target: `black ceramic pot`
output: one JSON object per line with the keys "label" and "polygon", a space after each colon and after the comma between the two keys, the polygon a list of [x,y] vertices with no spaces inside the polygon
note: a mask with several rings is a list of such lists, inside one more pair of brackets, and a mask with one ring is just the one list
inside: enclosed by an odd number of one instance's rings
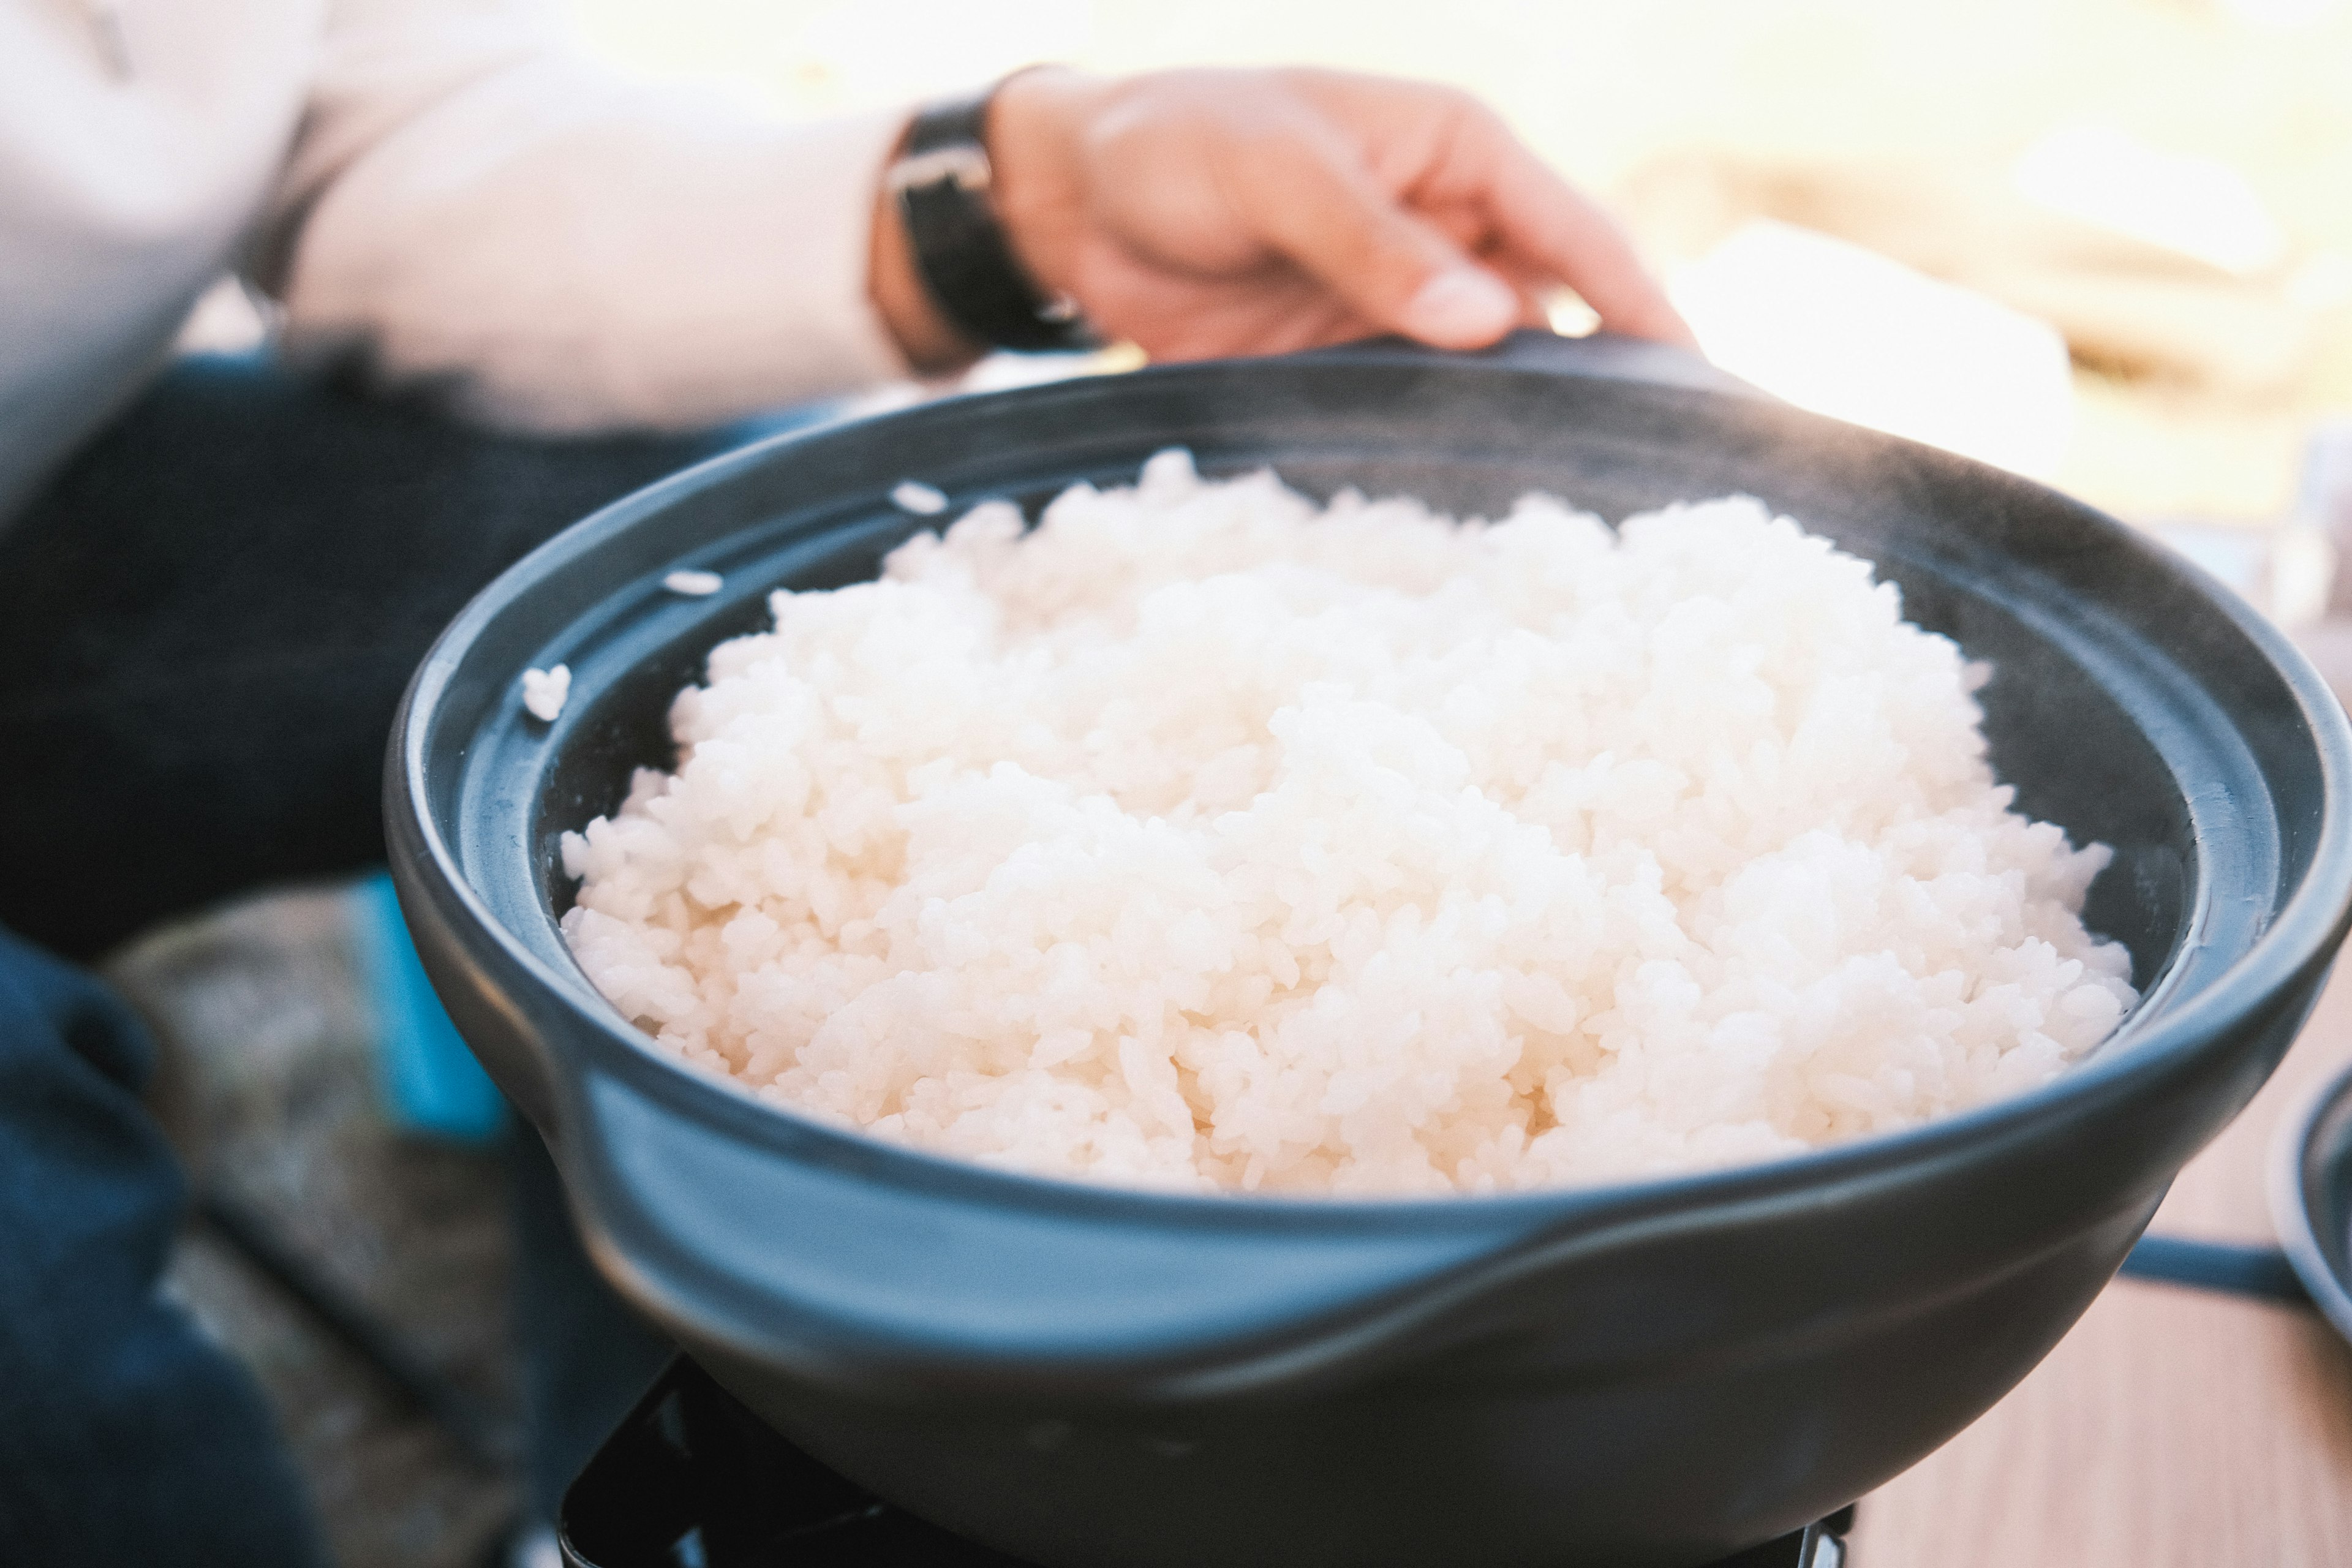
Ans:
{"label": "black ceramic pot", "polygon": [[[441,639],[413,683],[388,764],[389,829],[401,900],[444,1000],[495,1077],[551,1141],[599,1265],[743,1401],[827,1464],[949,1528],[1047,1565],[1514,1565],[1694,1563],[1803,1525],[1910,1466],[2012,1387],[2101,1290],[2182,1164],[2247,1101],[2290,1043],[2344,934],[2352,869],[2342,805],[2352,740],[2335,699],[2281,637],[2168,552],[2052,491],[1976,464],[1770,404],[1671,350],[1530,336],[1470,357],[1380,343],[1276,361],[1181,366],[947,402],[783,439],[709,463],[612,507],[541,548],[480,595]],[[918,525],[885,500],[899,478],[1035,505],[1074,480],[1118,481],[1172,443],[1214,475],[1269,463],[1311,493],[1349,484],[1490,515],[1535,487],[1615,517],[1670,500],[1745,490],[1810,522],[1902,584],[1908,614],[1997,667],[1984,697],[1995,763],[2028,812],[2116,847],[2086,918],[2129,947],[2146,1002],[2094,1058],[2043,1089],[1922,1128],[1768,1165],[1599,1188],[1449,1201],[1325,1202],[1158,1196],[1023,1178],[890,1148],[805,1121],[675,1064],[614,1015],[572,963],[554,921],[571,901],[556,837],[619,803],[631,767],[669,761],[665,709],[717,640],[761,626],[767,590],[855,582]],[[576,675],[569,708],[551,729],[521,715],[518,674],[562,660]],[[719,595],[683,601],[657,584],[682,563],[725,574]]]}

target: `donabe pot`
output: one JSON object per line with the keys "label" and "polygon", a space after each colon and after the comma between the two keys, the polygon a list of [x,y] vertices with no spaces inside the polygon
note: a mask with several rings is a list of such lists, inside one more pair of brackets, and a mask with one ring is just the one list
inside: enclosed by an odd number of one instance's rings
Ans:
{"label": "donabe pot", "polygon": [[[2336,700],[2287,642],[2196,571],[2104,516],[2011,475],[1769,403],[1668,349],[1529,335],[1475,356],[1377,343],[1272,361],[1179,366],[950,401],[771,442],[679,475],[581,522],[497,580],[453,624],[415,677],[388,759],[388,825],[401,899],[436,986],[489,1070],[551,1142],[599,1267],[741,1399],[826,1463],[943,1526],[1055,1566],[1694,1564],[1800,1526],[1876,1486],[1950,1436],[2016,1384],[2114,1273],[2180,1165],[2243,1106],[2289,1045],[2344,934],[2352,873],[2341,803],[2351,738]],[[918,527],[886,499],[901,477],[1034,508],[1073,481],[1119,482],[1171,444],[1216,476],[1268,465],[1312,494],[1351,486],[1492,517],[1536,489],[1617,518],[1675,500],[1748,492],[1828,533],[1902,586],[1907,614],[1995,667],[1983,696],[1994,763],[2027,812],[2116,847],[2085,918],[2129,948],[2145,1000],[2115,1038],[2048,1088],[1927,1126],[1752,1168],[1515,1196],[1381,1202],[1166,1196],[1024,1178],[887,1146],[803,1120],[678,1065],[619,1018],[572,963],[555,923],[571,900],[557,837],[618,805],[632,768],[670,761],[666,710],[719,640],[763,626],[769,590],[855,583]],[[551,727],[522,713],[517,677],[562,661],[575,672],[570,704]],[[679,599],[659,579],[681,564],[724,574],[719,595]]]}

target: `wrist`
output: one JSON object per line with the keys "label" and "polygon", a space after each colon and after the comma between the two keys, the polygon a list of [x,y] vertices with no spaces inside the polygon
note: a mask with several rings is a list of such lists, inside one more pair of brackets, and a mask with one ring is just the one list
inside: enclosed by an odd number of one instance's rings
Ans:
{"label": "wrist", "polygon": [[1060,312],[1070,308],[1069,261],[1083,226],[1081,140],[1101,85],[1059,68],[1033,68],[1007,78],[974,100],[947,101],[918,113],[903,132],[877,196],[871,236],[868,288],[873,302],[911,367],[935,374],[960,368],[993,346],[1032,351],[1083,346],[1094,341],[1083,323]]}
{"label": "wrist", "polygon": [[910,369],[923,376],[945,375],[970,365],[985,352],[985,346],[967,340],[941,312],[919,276],[897,200],[886,179],[878,184],[871,217],[867,289],[872,305]]}

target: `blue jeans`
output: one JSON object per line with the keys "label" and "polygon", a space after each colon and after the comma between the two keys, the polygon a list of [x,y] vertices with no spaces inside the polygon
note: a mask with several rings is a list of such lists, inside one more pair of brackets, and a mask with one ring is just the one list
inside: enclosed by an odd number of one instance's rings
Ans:
{"label": "blue jeans", "polygon": [[[0,1565],[271,1567],[321,1563],[318,1531],[288,1456],[251,1379],[157,1293],[157,1279],[186,1195],[173,1157],[139,1101],[152,1049],[131,1011],[76,964],[161,919],[270,881],[342,874],[383,860],[379,775],[389,720],[407,677],[439,627],[497,571],[595,506],[742,438],[742,434],[566,441],[495,437],[291,376],[257,359],[184,361],[84,450],[0,537]],[[543,1151],[527,1131],[517,1139],[518,1247],[531,1498],[542,1515],[667,1352],[613,1299],[579,1252]]]}

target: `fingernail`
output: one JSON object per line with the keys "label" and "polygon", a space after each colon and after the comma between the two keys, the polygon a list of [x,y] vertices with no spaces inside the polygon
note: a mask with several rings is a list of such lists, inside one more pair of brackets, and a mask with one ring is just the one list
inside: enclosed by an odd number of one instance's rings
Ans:
{"label": "fingernail", "polygon": [[1487,273],[1463,266],[1443,270],[1423,284],[1404,308],[1404,325],[1414,337],[1446,342],[1484,342],[1505,331],[1517,318],[1517,301],[1509,289]]}

